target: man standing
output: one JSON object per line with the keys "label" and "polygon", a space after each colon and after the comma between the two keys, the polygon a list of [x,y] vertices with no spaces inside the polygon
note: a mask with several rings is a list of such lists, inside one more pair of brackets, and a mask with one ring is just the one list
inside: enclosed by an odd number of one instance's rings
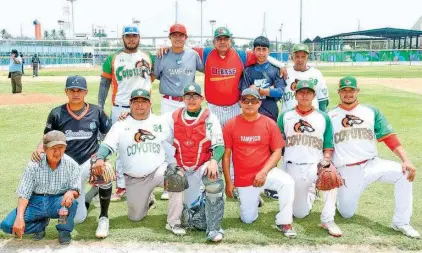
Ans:
{"label": "man standing", "polygon": [[12,92],[13,94],[22,92],[22,83],[21,79],[22,75],[22,70],[23,66],[22,59],[19,55],[17,50],[13,49],[11,52],[11,57],[9,67],[9,78],[11,78]]}
{"label": "man standing", "polygon": [[[316,95],[314,82],[307,80],[303,80],[298,82],[295,93],[295,97],[298,104],[295,109],[282,113],[277,121],[281,132],[284,136],[286,141],[283,164],[287,173],[295,180],[295,194],[293,208],[293,215],[300,219],[306,217],[310,212],[314,203],[315,198],[309,199],[308,197],[310,189],[317,179],[317,167],[318,163],[328,166],[331,162],[331,157],[333,150],[332,124],[327,114],[313,107],[312,102]],[[334,222],[335,208],[337,193],[337,188],[332,190],[323,192],[324,196],[324,207],[321,214],[321,226],[328,230],[329,234],[336,237],[340,237],[343,233],[338,226]]]}
{"label": "man standing", "polygon": [[284,93],[282,97],[282,112],[294,109],[298,102],[295,98],[295,92],[297,84],[300,80],[308,80],[312,81],[315,87],[316,92],[316,96],[312,102],[313,107],[322,111],[326,112],[328,107],[329,99],[328,89],[327,88],[326,83],[322,74],[319,70],[313,67],[307,65],[309,54],[309,48],[304,44],[298,44],[293,47],[292,60],[294,64],[293,67],[289,67],[287,70],[288,74],[287,85],[284,90]]}
{"label": "man standing", "polygon": [[[228,121],[223,130],[225,146],[225,150],[223,158],[223,169],[226,186],[225,190],[228,197],[233,198],[233,192],[236,186],[239,195],[240,203],[240,217],[243,222],[248,224],[254,222],[258,217],[258,205],[260,197],[260,193],[265,189],[269,189],[277,191],[279,197],[279,212],[276,216],[276,227],[288,237],[295,237],[296,233],[291,225],[293,220],[292,215],[292,207],[294,199],[294,182],[290,175],[276,167],[281,157],[281,150],[284,145],[284,141],[275,121],[257,112],[261,104],[260,95],[256,89],[249,88],[242,91],[240,103],[242,108],[242,114]],[[230,169],[230,157],[233,153],[234,177],[234,186],[231,180]]]}
{"label": "man standing", "polygon": [[[339,172],[347,184],[338,190],[338,211],[345,218],[351,218],[356,212],[360,197],[367,187],[374,182],[382,182],[394,184],[395,210],[392,228],[411,238],[420,238],[420,234],[409,224],[412,213],[412,205],[413,199],[412,186],[416,173],[416,168],[409,160],[406,153],[397,136],[393,131],[392,127],[377,108],[360,104],[357,98],[360,91],[355,78],[349,76],[340,79],[338,92],[341,102],[337,107],[328,113],[333,124],[334,142],[334,152],[333,161]],[[376,141],[385,143],[402,162],[403,164],[379,158]]]}
{"label": "man standing", "polygon": [[33,54],[35,55],[33,56],[31,61],[33,70],[33,77],[38,77],[38,72],[40,65],[41,65],[40,60],[37,54]]}
{"label": "man standing", "polygon": [[[80,171],[79,178],[81,181],[81,186],[80,195],[77,200],[79,204],[75,218],[75,223],[82,223],[87,216],[87,207],[85,204],[85,184],[88,179],[91,168],[91,156],[98,150],[99,146],[97,138],[98,133],[106,134],[110,127],[107,116],[98,106],[84,102],[88,92],[86,80],[80,76],[71,76],[67,78],[65,92],[68,98],[68,103],[59,106],[53,109],[49,114],[44,132],[45,134],[54,130],[59,130],[65,134],[67,141],[67,145],[66,154],[75,160],[80,166]],[[108,212],[112,190],[112,184],[108,183],[103,185],[99,185],[99,191],[101,210],[95,237],[102,238],[107,237],[109,230],[109,225]],[[42,142],[32,156],[32,161],[40,161],[41,155],[44,151]]]}
{"label": "man standing", "polygon": [[270,42],[265,36],[259,36],[254,41],[254,54],[257,60],[257,63],[246,68],[243,72],[243,76],[239,85],[239,89],[243,90],[247,88],[252,88],[257,90],[260,95],[260,99],[262,100],[262,104],[259,109],[259,113],[277,121],[279,111],[277,103],[282,95],[286,84],[284,80],[280,76],[280,69],[270,64],[268,61]]}
{"label": "man standing", "polygon": [[185,26],[181,24],[175,24],[170,27],[169,38],[172,45],[167,54],[163,54],[162,58],[157,58],[154,65],[154,74],[155,78],[160,80],[159,90],[163,97],[161,100],[161,115],[173,112],[179,108],[184,107],[185,103],[183,101],[183,93],[184,85],[195,81],[195,75],[196,71],[203,71],[203,65],[198,53],[191,49],[186,49],[184,48],[187,37],[187,32]]}
{"label": "man standing", "polygon": [[[151,92],[151,84],[154,79],[152,75],[153,60],[152,56],[149,52],[145,52],[138,49],[140,38],[138,27],[133,25],[123,27],[122,39],[125,48],[109,56],[108,56],[103,66],[103,72],[101,77],[100,87],[98,95],[98,105],[103,110],[110,86],[112,86],[112,102],[113,106],[111,115],[113,125],[122,112],[128,112],[130,109],[129,103],[131,92],[136,89],[141,88]],[[116,158],[117,190],[112,197],[112,201],[119,201],[125,194],[125,181],[122,172],[123,169],[119,157]]]}
{"label": "man standing", "polygon": [[[128,218],[133,221],[141,221],[146,215],[151,206],[150,196],[156,186],[164,187],[164,174],[167,168],[165,157],[164,145],[169,137],[170,133],[168,125],[161,117],[151,114],[150,91],[143,89],[136,89],[131,93],[130,100],[130,115],[123,121],[119,121],[114,124],[102,143],[99,150],[96,155],[97,159],[93,165],[93,169],[104,168],[104,160],[111,154],[119,151],[123,168],[123,173],[127,190]],[[174,208],[177,207],[173,202],[181,199],[182,192],[169,192],[169,207],[166,228],[178,235],[184,235],[185,231],[180,224],[180,218]]]}
{"label": "man standing", "polygon": [[[179,202],[178,214],[181,218],[183,210],[185,224],[184,225],[202,230],[206,230],[207,240],[217,242],[223,240],[223,231],[220,227],[224,212],[224,201],[223,197],[224,187],[224,182],[218,164],[222,158],[224,151],[224,147],[223,136],[219,120],[207,109],[200,108],[204,99],[199,85],[195,83],[191,83],[185,86],[183,96],[185,107],[178,109],[170,115],[165,118],[169,120],[172,136],[171,141],[176,149],[175,156],[178,166],[184,169],[184,174],[187,178],[190,187],[184,191]],[[201,186],[202,182],[205,187],[205,200]],[[206,215],[200,219],[196,219],[202,214]]]}
{"label": "man standing", "polygon": [[67,213],[63,213],[66,219],[55,226],[59,233],[59,242],[62,244],[69,244],[71,240],[71,233],[74,227],[74,219],[78,205],[74,200],[79,195],[81,184],[80,186],[79,166],[73,159],[64,154],[67,145],[65,135],[59,131],[51,131],[43,136],[42,144],[46,155],[42,155],[41,162],[29,162],[22,176],[17,193],[19,197],[17,208],[12,211],[2,222],[0,226],[4,233],[15,234],[20,238],[25,234],[35,233],[34,240],[42,240],[45,236],[47,227],[51,218],[59,218],[59,211],[64,207],[68,208]]}

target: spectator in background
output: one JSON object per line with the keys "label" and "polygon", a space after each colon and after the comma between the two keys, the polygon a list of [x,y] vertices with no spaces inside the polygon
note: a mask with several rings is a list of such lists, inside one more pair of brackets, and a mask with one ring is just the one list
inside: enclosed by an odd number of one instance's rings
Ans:
{"label": "spectator in background", "polygon": [[22,75],[24,75],[24,70],[25,60],[23,54],[24,53],[20,53],[20,56],[22,60]]}
{"label": "spectator in background", "polygon": [[40,60],[38,56],[36,55],[38,54],[34,54],[34,56],[32,58],[31,62],[33,70],[33,79],[36,75],[38,78],[38,72],[40,65]]}
{"label": "spectator in background", "polygon": [[11,78],[12,90],[13,94],[22,92],[22,84],[21,80],[22,74],[22,59],[19,55],[18,51],[14,48],[11,52],[11,57],[9,67],[9,78]]}

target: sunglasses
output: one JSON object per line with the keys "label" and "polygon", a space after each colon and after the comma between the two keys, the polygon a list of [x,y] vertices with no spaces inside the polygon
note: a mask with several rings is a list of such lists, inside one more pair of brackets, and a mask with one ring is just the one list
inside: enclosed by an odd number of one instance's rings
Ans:
{"label": "sunglasses", "polygon": [[260,100],[256,99],[248,99],[244,98],[246,99],[241,99],[241,103],[246,104],[252,103],[250,104],[254,105],[258,104]]}
{"label": "sunglasses", "polygon": [[194,99],[192,100],[197,100],[201,98],[201,96],[197,94],[187,94],[183,96],[185,98],[183,99],[189,100]]}

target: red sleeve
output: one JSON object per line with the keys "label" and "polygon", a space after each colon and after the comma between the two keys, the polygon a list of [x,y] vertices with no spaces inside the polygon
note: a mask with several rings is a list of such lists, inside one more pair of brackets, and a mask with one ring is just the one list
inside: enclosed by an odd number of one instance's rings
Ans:
{"label": "red sleeve", "polygon": [[224,143],[225,148],[229,148],[232,149],[233,145],[233,130],[232,132],[233,127],[232,126],[234,121],[232,120],[231,120],[227,122],[223,129],[223,133]]}
{"label": "red sleeve", "polygon": [[271,151],[282,148],[285,146],[285,143],[279,128],[278,128],[276,124],[273,120],[268,118],[269,124],[270,141],[270,147]]}
{"label": "red sleeve", "polygon": [[397,148],[397,147],[401,145],[401,144],[396,134],[392,134],[382,140],[392,151]]}
{"label": "red sleeve", "polygon": [[253,52],[254,51],[247,51],[246,54],[246,64],[245,68],[246,67],[253,65],[257,63],[257,60]]}
{"label": "red sleeve", "polygon": [[201,60],[204,61],[203,56],[204,48],[193,47],[192,49],[198,53],[200,57]]}

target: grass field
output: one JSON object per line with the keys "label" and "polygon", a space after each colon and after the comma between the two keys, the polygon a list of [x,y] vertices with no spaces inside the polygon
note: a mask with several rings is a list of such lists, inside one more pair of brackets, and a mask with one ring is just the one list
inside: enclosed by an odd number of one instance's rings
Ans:
{"label": "grass field", "polygon": [[[226,201],[223,227],[226,232],[223,244],[252,244],[265,245],[269,244],[302,245],[340,244],[355,245],[369,245],[385,249],[393,247],[409,250],[422,250],[422,240],[412,240],[390,229],[394,206],[393,186],[377,183],[368,188],[361,199],[358,211],[354,218],[347,220],[337,215],[336,221],[343,231],[345,236],[338,238],[329,237],[326,232],[319,227],[319,216],[322,209],[322,199],[317,200],[310,216],[301,220],[294,219],[294,224],[299,236],[293,240],[288,240],[273,228],[274,219],[278,206],[276,202],[265,198],[265,206],[260,209],[260,217],[251,225],[245,225],[240,221],[238,203],[231,200]],[[0,220],[18,204],[15,192],[22,172],[32,152],[40,140],[48,113],[56,104],[33,104],[29,105],[0,106],[0,176]],[[384,113],[392,124],[409,154],[410,158],[419,169],[422,167],[422,156],[419,149],[422,145],[421,131],[422,119],[422,96],[379,86],[361,84],[362,93],[359,101],[377,106]],[[112,203],[110,207],[110,236],[104,241],[111,242],[120,242],[143,241],[201,243],[206,241],[204,232],[189,231],[183,238],[174,236],[165,229],[167,202],[159,201],[157,206],[142,222],[131,222],[127,217],[126,202]],[[96,241],[94,235],[99,208],[91,207],[86,222],[75,227],[73,238],[79,241]],[[422,176],[418,175],[413,189],[414,201],[412,224],[418,231],[422,232]],[[416,77],[422,77],[421,70],[411,67],[404,69],[400,67],[400,71],[391,72],[387,69],[359,69],[355,74],[365,76],[373,76],[381,73],[384,77],[406,77],[404,73],[411,73]],[[42,82],[24,86],[24,93],[45,93],[63,95],[64,83]],[[97,103],[98,83],[89,83],[88,102]],[[339,103],[335,90],[335,83],[330,85],[330,108]],[[397,160],[392,153],[383,145],[379,145],[380,157]],[[153,112],[159,112],[159,103],[157,85],[153,89]],[[0,94],[11,93],[10,82],[0,81]],[[47,231],[47,239],[55,239],[57,235],[54,226],[50,225]],[[345,73],[323,68],[323,75],[341,76]],[[63,72],[50,71],[55,75],[71,75],[73,70]],[[0,239],[11,237],[0,232]],[[110,112],[110,103],[108,99],[106,111]],[[155,193],[159,199],[160,190]]]}

